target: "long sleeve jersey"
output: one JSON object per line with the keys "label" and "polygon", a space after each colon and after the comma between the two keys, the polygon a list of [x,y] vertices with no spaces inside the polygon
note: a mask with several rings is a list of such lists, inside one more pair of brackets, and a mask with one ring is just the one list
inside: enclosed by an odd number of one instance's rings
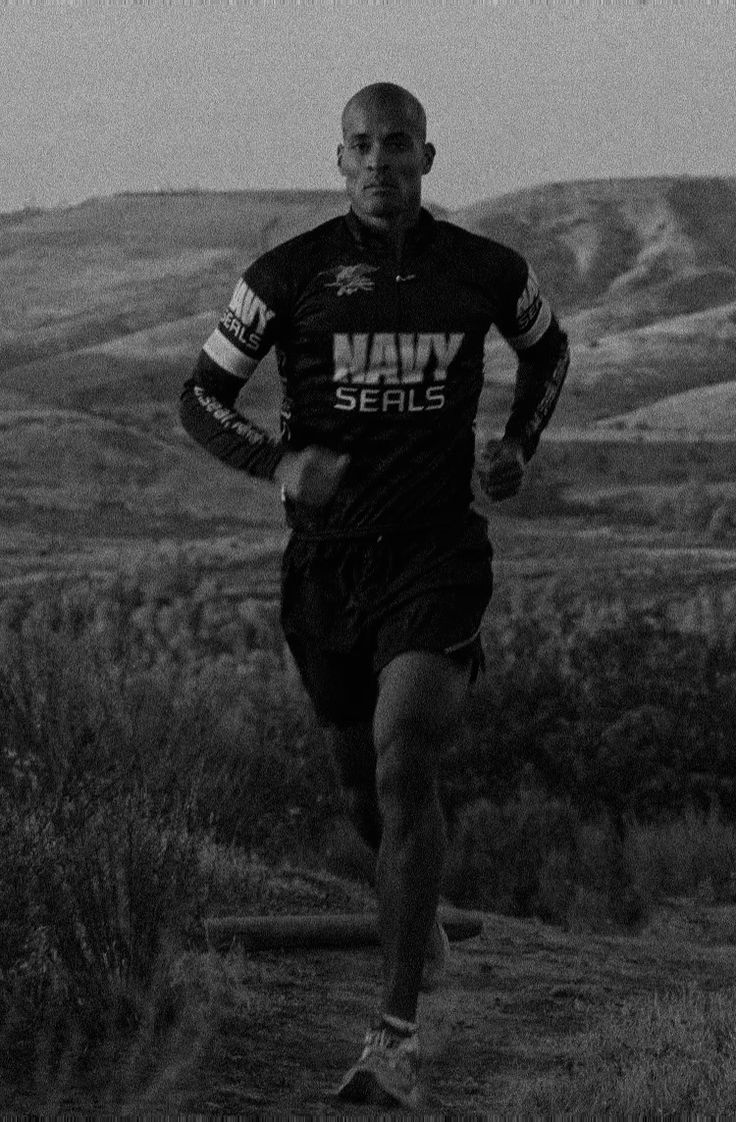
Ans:
{"label": "long sleeve jersey", "polygon": [[[485,336],[494,324],[519,356],[516,386],[505,436],[519,441],[528,460],[556,404],[569,362],[568,343],[526,260],[512,249],[421,212],[416,225],[407,234],[401,260],[352,211],[288,241],[261,256],[246,269],[216,330],[207,340],[181,396],[181,421],[190,435],[223,461],[254,476],[271,479],[284,452],[316,444],[350,455],[350,465],[333,500],[321,509],[287,501],[287,519],[292,527],[333,537],[405,530],[461,520],[471,503],[476,411],[483,384]],[[271,436],[234,407],[241,388],[270,348],[275,346],[282,391],[280,440]]]}

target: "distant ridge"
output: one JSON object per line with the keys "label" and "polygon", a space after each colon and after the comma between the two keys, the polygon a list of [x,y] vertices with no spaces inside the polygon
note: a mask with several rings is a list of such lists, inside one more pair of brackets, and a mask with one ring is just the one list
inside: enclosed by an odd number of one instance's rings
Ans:
{"label": "distant ridge", "polygon": [[[121,408],[128,402],[169,400],[227,300],[239,273],[260,252],[347,209],[343,190],[281,190],[209,191],[186,188],[159,192],[128,192],[51,210],[28,210],[0,217],[0,390],[60,407]],[[736,178],[651,177],[550,183],[491,198],[450,213],[427,203],[437,215],[515,247],[528,257],[570,334],[574,352],[569,391],[561,402],[560,417],[567,424],[584,425],[652,406],[657,400],[728,380],[736,374],[736,340],[731,306],[736,300]],[[488,378],[504,384],[513,376],[513,355],[496,339],[488,338]]]}
{"label": "distant ridge", "polygon": [[[218,464],[185,436],[177,416],[180,390],[244,267],[263,250],[347,210],[343,191],[181,191],[130,192],[48,210],[28,209],[0,217],[0,397],[3,435],[3,498],[6,522],[63,532],[81,526],[85,533],[178,534],[188,525],[219,533],[219,521],[255,536],[282,526],[278,494]],[[736,421],[736,178],[656,178],[554,183],[492,198],[450,213],[428,204],[437,215],[515,247],[528,257],[569,333],[573,355],[569,379],[550,428],[590,442],[713,433],[732,438]],[[494,330],[486,345],[486,381],[478,421],[478,433],[502,430],[509,408],[517,358]],[[281,390],[272,353],[242,393],[250,414],[276,432]],[[577,445],[570,462],[580,471]]]}
{"label": "distant ridge", "polygon": [[653,177],[640,179],[605,179],[551,184],[499,196],[460,210],[452,217],[468,228],[519,248],[535,265],[558,307],[571,312],[608,303],[617,322],[636,327],[657,318],[665,310],[675,313],[700,310],[712,303],[723,303],[736,296],[736,178]]}
{"label": "distant ridge", "polygon": [[70,212],[97,205],[103,206],[127,199],[141,200],[203,197],[210,198],[225,197],[239,199],[265,197],[275,201],[288,203],[295,198],[344,198],[344,192],[336,189],[266,188],[228,188],[216,189],[193,187],[183,187],[151,190],[125,190],[103,195],[95,195],[72,202],[63,202],[46,206],[31,205],[0,212],[0,222],[6,219],[16,220],[34,216]]}

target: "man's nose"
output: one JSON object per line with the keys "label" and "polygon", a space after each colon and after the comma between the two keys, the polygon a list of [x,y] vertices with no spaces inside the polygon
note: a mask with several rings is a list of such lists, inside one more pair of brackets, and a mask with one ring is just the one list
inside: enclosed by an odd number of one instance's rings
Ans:
{"label": "man's nose", "polygon": [[367,152],[366,163],[369,168],[373,170],[386,166],[388,162],[388,154],[385,146],[377,141],[371,145]]}

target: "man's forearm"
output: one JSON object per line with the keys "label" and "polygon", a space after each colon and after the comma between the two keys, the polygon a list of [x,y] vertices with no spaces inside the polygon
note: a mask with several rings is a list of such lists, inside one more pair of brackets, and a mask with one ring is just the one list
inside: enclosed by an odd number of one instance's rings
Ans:
{"label": "man's forearm", "polygon": [[201,358],[192,376],[185,384],[180,398],[180,419],[185,430],[209,452],[228,465],[258,478],[273,480],[276,469],[283,455],[283,446],[259,426],[233,408],[243,381],[213,368]]}
{"label": "man's forearm", "polygon": [[568,369],[570,356],[567,337],[554,319],[542,339],[520,358],[512,407],[504,435],[505,440],[519,442],[527,462],[535,452],[541,435],[553,413]]}

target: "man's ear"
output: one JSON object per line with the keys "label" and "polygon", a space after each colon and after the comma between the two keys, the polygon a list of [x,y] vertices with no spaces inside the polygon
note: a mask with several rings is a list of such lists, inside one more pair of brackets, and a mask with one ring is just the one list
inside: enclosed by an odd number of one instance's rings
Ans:
{"label": "man's ear", "polygon": [[427,174],[431,170],[436,154],[436,149],[432,143],[426,143],[424,147],[423,166],[423,174]]}
{"label": "man's ear", "polygon": [[344,150],[344,145],[340,142],[337,147],[337,166],[341,173],[343,173],[342,168],[342,158]]}

